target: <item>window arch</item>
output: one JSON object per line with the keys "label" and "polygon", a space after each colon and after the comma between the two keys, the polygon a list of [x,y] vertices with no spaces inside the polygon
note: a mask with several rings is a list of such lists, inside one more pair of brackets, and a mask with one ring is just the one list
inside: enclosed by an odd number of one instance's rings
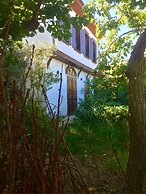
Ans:
{"label": "window arch", "polygon": [[74,68],[70,66],[69,65],[66,69],[66,74],[76,77],[76,72]]}

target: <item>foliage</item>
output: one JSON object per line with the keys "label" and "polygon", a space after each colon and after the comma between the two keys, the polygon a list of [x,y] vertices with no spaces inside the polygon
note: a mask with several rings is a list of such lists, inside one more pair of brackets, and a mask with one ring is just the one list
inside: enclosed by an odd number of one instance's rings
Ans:
{"label": "foliage", "polygon": [[[70,12],[71,10],[69,5],[72,3],[72,0],[63,0],[65,1],[57,0],[58,1],[51,0],[53,1],[47,0],[44,1],[40,0],[34,0],[30,1],[24,0],[12,0],[4,1],[6,0],[1,0],[0,3],[0,37],[5,39],[7,35],[7,30],[10,31],[8,35],[12,36],[12,39],[17,40],[21,40],[23,37],[28,36],[33,36],[35,35],[37,30],[39,30],[39,32],[44,32],[45,29],[52,33],[53,36],[62,39],[63,37],[67,39],[71,36],[69,31],[70,27],[70,24],[76,25],[80,25],[81,23],[86,21],[84,15],[82,18],[78,16],[72,17],[70,16]],[[63,25],[59,23],[62,21]],[[9,26],[9,29],[6,28]]]}
{"label": "foliage", "polygon": [[[135,42],[135,37],[139,34],[144,31],[145,25],[145,21],[146,15],[145,8],[145,4],[143,1],[127,0],[123,1],[117,0],[105,0],[92,0],[85,6],[84,10],[86,13],[93,12],[89,15],[96,17],[97,31],[98,55],[98,62],[97,69],[95,72],[95,78],[89,82],[88,87],[92,92],[85,98],[85,102],[81,103],[81,107],[79,109],[79,118],[85,122],[84,114],[90,118],[91,124],[95,119],[91,120],[90,114],[91,115],[93,114],[98,116],[97,122],[100,121],[99,117],[103,119],[107,120],[112,123],[110,124],[117,123],[121,120],[127,120],[127,109],[122,105],[127,105],[127,79],[125,75],[125,71],[129,56]],[[84,115],[81,113],[83,110]]]}
{"label": "foliage", "polygon": [[[93,80],[88,82],[88,87],[92,92],[87,95],[89,96],[85,98],[85,102],[81,103],[81,107],[79,109],[79,117],[81,120],[85,119],[84,115],[88,116],[90,119],[90,121],[96,124],[96,118],[98,116],[97,123],[103,123],[99,120],[110,120],[111,123],[117,122],[121,119],[127,119],[127,108],[125,109],[122,105],[127,105],[128,101],[128,96],[127,79],[125,75],[126,65],[131,51],[133,46],[134,41],[138,33],[140,33],[144,30],[145,26],[145,16],[144,3],[141,1],[137,2],[133,0],[118,1],[92,0],[85,6],[84,10],[86,13],[93,12],[89,15],[96,17],[97,31],[98,55],[98,61],[97,70],[95,70],[95,76]],[[89,117],[94,114],[93,118]],[[141,18],[138,20],[136,19]]]}
{"label": "foliage", "polygon": [[[99,130],[104,126],[109,125],[115,125],[120,126],[120,123],[122,126],[122,122],[127,122],[128,114],[128,110],[127,106],[124,105],[114,104],[112,100],[112,102],[107,102],[101,99],[96,97],[96,95],[90,94],[88,94],[85,99],[85,100],[81,102],[76,113],[77,121],[82,123],[80,124],[89,130],[90,130],[95,132]],[[88,117],[88,121],[87,119]]]}
{"label": "foliage", "polygon": [[[114,171],[119,169],[119,165],[115,156],[115,150],[123,169],[126,169],[128,146],[129,142],[128,127],[128,118],[127,95],[127,80],[123,74],[123,69],[125,69],[125,66],[122,67],[118,66],[109,66],[106,70],[102,72],[102,77],[96,77],[92,80],[88,80],[86,84],[87,84],[88,92],[85,97],[85,98],[79,105],[78,109],[76,113],[76,122],[78,123],[77,132],[76,132],[79,136],[76,136],[77,145],[71,146],[74,150],[87,150],[87,154],[95,154],[100,155],[105,152],[108,156],[106,163],[107,168]],[[82,136],[82,147],[79,142],[80,142],[79,137]],[[123,153],[125,157],[121,157]]]}
{"label": "foliage", "polygon": [[[90,98],[94,99],[91,107],[93,107],[95,103],[99,105],[104,104],[106,111],[106,117],[108,114],[111,118],[119,109],[121,112],[121,116],[119,120],[127,117],[127,112],[125,108],[120,108],[124,105],[127,105],[127,78],[125,77],[125,73],[126,65],[136,37],[139,34],[144,30],[145,26],[145,21],[146,15],[145,8],[145,4],[143,1],[127,0],[123,1],[117,0],[106,0],[108,1],[102,0],[93,0],[88,3],[85,7],[85,11],[87,14],[90,10],[96,18],[97,24],[98,54],[98,63],[97,70],[95,73],[96,78],[89,82],[89,87],[94,95]],[[124,109],[124,115],[122,114]]]}
{"label": "foliage", "polygon": [[[59,82],[59,76],[57,73],[55,74],[51,71],[49,70],[48,65],[48,59],[53,56],[56,49],[54,45],[53,44],[49,44],[51,45],[42,42],[35,45],[35,50],[33,58],[33,64],[30,70],[28,79],[28,83],[30,82],[30,86],[35,86],[35,89],[39,91],[42,84],[45,90],[46,91],[50,89],[52,84],[58,82]],[[25,55],[26,58],[29,59],[33,45],[25,44],[23,44],[22,51]],[[27,87],[29,87],[28,84],[27,83]]]}
{"label": "foliage", "polygon": [[[111,170],[116,171],[118,170],[118,165],[117,160],[115,156],[115,150],[121,164],[122,168],[125,170],[126,168],[128,152],[129,141],[128,128],[127,120],[120,120],[120,119],[116,122],[111,119],[107,122],[103,119],[102,122],[98,122],[98,117],[97,119],[97,123],[95,123],[92,119],[89,123],[88,121],[92,118],[81,120],[79,116],[77,118],[71,126],[67,139],[70,150],[73,154],[84,160],[91,156],[94,156],[101,157],[104,155],[106,156],[104,160],[104,164],[107,168],[107,170]],[[116,164],[114,167],[112,161]]]}
{"label": "foliage", "polygon": [[[145,152],[143,149],[145,142],[145,117],[143,113],[145,110],[145,101],[143,91],[144,87],[143,82],[143,70],[145,65],[142,62],[144,58],[144,54],[146,46],[145,42],[146,38],[145,23],[146,19],[145,2],[143,1],[129,0],[105,0],[99,0],[97,1],[93,1],[89,4],[89,9],[90,11],[92,6],[94,11],[97,13],[97,33],[99,48],[99,53],[98,57],[99,65],[99,69],[108,69],[109,66],[114,66],[118,65],[122,66],[128,62],[128,69],[127,67],[126,73],[128,77],[129,81],[129,124],[130,136],[129,157],[127,165],[127,169],[125,179],[125,187],[122,193],[140,193],[144,192],[145,168],[144,164],[146,159],[145,156]],[[132,47],[135,43],[135,39],[139,34],[140,36],[134,48]],[[131,52],[131,57],[128,61],[129,55]],[[88,12],[88,8],[86,8],[87,13]]]}
{"label": "foliage", "polygon": [[[51,55],[53,54],[52,46],[49,53],[47,44],[47,54],[45,46],[40,46],[35,50],[27,45],[21,48],[16,46],[8,49],[4,63],[8,65],[6,71],[16,64],[10,63],[9,62],[11,54],[19,65],[18,55],[27,67],[23,69],[24,76],[17,77],[17,73],[12,73],[12,82],[5,85],[5,89],[7,96],[8,116],[2,105],[3,99],[0,94],[0,135],[1,139],[0,144],[0,183],[1,181],[0,189],[0,193],[26,193],[30,194],[37,193],[56,193],[60,190],[59,194],[66,193],[72,189],[68,187],[68,184],[79,193],[87,193],[88,189],[82,177],[79,173],[78,169],[69,150],[65,139],[68,132],[68,123],[66,123],[64,127],[59,118],[59,110],[57,114],[53,113],[48,99],[46,95],[46,84],[54,83],[54,81],[58,81],[58,75],[56,79],[48,72],[43,72],[47,65],[47,61],[41,61],[42,57],[47,59]],[[31,87],[28,89],[28,83],[26,82],[30,80],[29,74],[31,71]],[[22,81],[20,85],[16,85],[16,80]],[[72,181],[72,177],[75,182],[80,183],[80,187]],[[36,60],[37,67],[33,64],[33,59]],[[40,95],[35,95],[38,91]],[[10,125],[8,129],[8,120]],[[11,85],[11,93],[9,91]],[[20,77],[24,77],[23,78],[19,80]],[[29,57],[31,52],[31,58]]]}
{"label": "foliage", "polygon": [[90,80],[88,80],[86,84],[88,89],[88,93],[86,94],[85,98],[80,104],[76,114],[78,118],[82,121],[86,121],[86,118],[90,118],[88,122],[92,125],[96,124],[98,123],[102,125],[102,122],[110,122],[112,123],[117,122],[122,119],[123,121],[123,119],[127,120],[127,81],[123,75],[120,71],[122,70],[123,72],[123,68],[115,66],[116,67],[109,67],[109,70],[105,71],[107,73],[101,77],[97,78],[96,77]]}
{"label": "foliage", "polygon": [[[88,194],[87,187],[82,177],[79,173],[78,169],[69,151],[66,143],[65,138],[67,131],[67,124],[65,130],[63,125],[59,125],[59,121],[54,114],[50,119],[50,115],[48,115],[45,108],[39,103],[39,99],[35,98],[32,92],[28,95],[28,91],[23,91],[16,90],[16,85],[12,83],[12,98],[8,101],[10,109],[9,108],[9,113],[11,125],[10,131],[7,130],[7,122],[0,122],[0,138],[1,136],[0,147],[0,193],[8,192],[8,194],[12,193],[16,193],[20,194],[22,193],[35,194],[43,193],[41,194],[50,193],[56,193],[59,191],[60,194],[66,193],[72,189],[76,189],[80,193]],[[74,178],[74,181],[80,183],[81,188],[77,185],[71,182],[72,178]],[[46,97],[45,92],[43,92],[44,98]],[[63,153],[59,152],[63,149]],[[1,101],[1,95],[0,98]]]}
{"label": "foliage", "polygon": [[10,38],[9,38],[7,42],[7,45],[5,49],[5,53],[4,68],[4,73],[5,81],[7,84],[15,80],[18,84],[20,84],[19,82],[21,81],[25,72],[25,70],[28,66],[29,61],[27,60],[25,55],[23,51],[22,53],[22,48],[21,50],[19,45]]}
{"label": "foliage", "polygon": [[[37,30],[42,33],[46,28],[56,38],[60,40],[63,38],[68,39],[70,35],[70,24],[76,25],[80,25],[85,21],[85,17],[71,17],[69,13],[70,9],[69,4],[73,1],[69,0],[62,1],[62,0],[53,1],[44,0],[34,0],[30,1],[24,0],[1,0],[0,3],[0,86],[0,147],[0,193],[26,193],[30,194],[37,193],[63,193],[72,192],[68,185],[74,190],[78,193],[89,193],[88,188],[79,172],[71,154],[68,149],[65,139],[67,125],[61,125],[59,119],[59,109],[58,114],[54,114],[51,108],[49,101],[46,96],[46,86],[58,81],[58,76],[54,77],[52,73],[44,71],[47,65],[47,60],[52,54],[52,49],[47,46],[47,53],[45,46],[38,46],[34,51],[34,45],[31,49],[27,46],[22,45],[18,40],[22,40],[23,37],[36,35]],[[28,81],[32,82],[28,88]],[[63,155],[59,152],[63,148]],[[35,95],[37,91],[40,95]],[[59,21],[63,22],[62,26]],[[43,99],[43,107],[41,100]],[[57,104],[60,104],[59,99]],[[31,78],[29,76],[31,72]]]}
{"label": "foliage", "polygon": [[[52,132],[52,128],[53,128],[49,118],[49,115],[47,113],[47,108],[45,104],[43,105],[44,104],[40,101],[40,97],[38,98],[35,97],[33,101],[33,105],[32,102],[32,100],[30,99],[34,96],[28,98],[28,101],[25,107],[25,113],[24,111],[25,117],[25,124],[24,124],[26,128],[27,132],[31,138],[32,139],[34,138],[31,136],[35,135],[33,133],[33,126],[32,119],[29,118],[32,118],[32,106],[34,110],[33,111],[37,118],[39,122],[38,121],[38,126],[37,126],[39,130],[40,135],[50,134]],[[47,126],[49,127],[46,127]]]}
{"label": "foliage", "polygon": [[145,26],[145,21],[146,15],[145,8],[145,4],[143,1],[127,0],[123,1],[117,0],[119,1],[106,0],[108,1],[102,0],[93,0],[88,3],[85,8],[85,12],[87,13],[91,11],[94,16],[96,17],[97,25],[98,53],[98,68],[106,71],[109,67],[113,67],[118,66],[123,68],[127,63],[128,58],[133,46],[135,38],[139,34],[144,30]]}
{"label": "foliage", "polygon": [[94,93],[97,99],[101,99],[106,103],[110,105],[127,105],[128,101],[128,97],[127,78],[126,78],[124,73],[126,68],[125,64],[120,65],[116,64],[118,65],[111,65],[102,69],[102,77],[94,77],[94,79],[93,80],[89,82],[90,87],[94,90]]}
{"label": "foliage", "polygon": [[9,39],[7,45],[5,49],[4,72],[5,85],[6,85],[8,93],[10,92],[11,94],[11,87],[14,81],[17,86],[19,90],[23,85],[24,88],[24,83],[27,90],[31,90],[31,91],[35,90],[35,97],[40,97],[40,102],[42,102],[43,101],[41,93],[41,87],[43,86],[45,91],[49,90],[50,89],[52,84],[60,81],[59,76],[60,75],[52,73],[47,67],[48,60],[52,55],[53,57],[55,49],[54,45],[49,45],[45,43],[40,43],[35,45],[35,50],[33,56],[33,65],[30,61],[32,53],[33,47],[33,45],[29,45],[28,43],[20,42],[16,42],[11,39]]}
{"label": "foliage", "polygon": [[[1,181],[0,190],[1,193],[55,193],[59,191],[64,194],[69,174],[76,193],[81,193],[79,183],[84,183],[84,178],[81,181],[76,179],[81,175],[75,173],[79,171],[73,166],[74,160],[71,164],[72,157],[69,154],[67,145],[65,140],[66,136],[66,126],[61,126],[58,119],[60,115],[47,115],[46,110],[49,104],[44,107],[40,106],[40,98],[36,99],[34,86],[45,96],[45,91],[40,90],[43,83],[50,77],[49,84],[53,81],[52,76],[43,71],[44,65],[39,63],[38,66],[31,71],[32,90],[19,91],[15,84],[17,80],[21,79],[24,69],[28,65],[28,61],[24,59],[21,48],[18,42],[13,42],[10,40],[20,40],[26,36],[34,36],[38,29],[41,33],[46,29],[59,39],[65,38],[66,39],[71,35],[69,34],[70,24],[76,25],[81,22],[85,22],[85,17],[82,18],[78,17],[71,18],[69,14],[70,10],[69,5],[72,1],[68,0],[47,1],[49,0],[35,0],[29,1],[25,0],[0,0],[0,38],[1,43],[0,56],[0,116],[1,120],[0,125],[0,135],[1,139],[0,144],[0,183]],[[71,149],[74,149],[74,153],[84,151],[85,157],[89,154],[94,153],[102,153],[108,150],[113,151],[112,146],[116,148],[117,154],[120,158],[122,154],[128,146],[127,121],[127,110],[125,106],[127,103],[126,95],[127,89],[125,85],[127,81],[123,74],[130,50],[132,49],[133,40],[137,34],[142,32],[145,26],[145,19],[146,17],[144,1],[126,0],[122,1],[102,0],[98,0],[97,7],[95,1],[91,2],[85,8],[86,16],[93,16],[97,11],[97,32],[99,48],[99,52],[98,59],[99,63],[98,67],[102,72],[104,76],[93,81],[89,86],[91,91],[86,97],[85,102],[82,102],[78,112],[78,127],[72,130],[68,137],[68,142]],[[11,85],[11,98],[9,98],[8,93],[10,86],[5,83],[5,79],[16,80]],[[110,168],[115,167],[115,154],[111,161]],[[123,33],[121,30],[127,23],[128,31]],[[60,149],[63,145],[64,155],[60,155]],[[45,54],[45,50],[38,48],[38,53],[41,52]],[[86,194],[86,184],[81,186]],[[3,68],[5,68],[5,73],[3,76]],[[64,22],[61,25],[60,21]],[[123,160],[125,161],[126,155]]]}

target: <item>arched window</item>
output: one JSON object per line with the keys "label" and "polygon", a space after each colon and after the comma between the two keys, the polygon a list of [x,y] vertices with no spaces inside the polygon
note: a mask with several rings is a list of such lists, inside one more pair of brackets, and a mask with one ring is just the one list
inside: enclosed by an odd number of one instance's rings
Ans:
{"label": "arched window", "polygon": [[69,65],[66,69],[66,74],[76,77],[76,72],[74,68],[70,66]]}

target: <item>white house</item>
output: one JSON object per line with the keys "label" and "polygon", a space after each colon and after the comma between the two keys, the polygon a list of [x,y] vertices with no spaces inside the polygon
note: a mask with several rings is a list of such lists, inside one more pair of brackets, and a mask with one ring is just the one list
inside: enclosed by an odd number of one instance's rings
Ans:
{"label": "white house", "polygon": [[[90,24],[84,27],[80,30],[76,29],[72,26],[71,27],[72,36],[69,41],[60,41],[57,39],[53,38],[49,32],[39,33],[33,39],[34,42],[39,40],[40,41],[45,41],[55,44],[57,51],[56,49],[55,55],[51,61],[49,65],[48,70],[52,71],[55,73],[62,73],[63,82],[62,83],[61,98],[61,102],[60,111],[62,115],[71,115],[75,110],[80,100],[84,98],[85,92],[85,82],[88,76],[92,77],[92,72],[96,67],[97,50],[95,32],[96,34],[95,24]],[[57,107],[58,101],[58,96],[59,82],[52,85],[52,89],[48,90],[47,94],[49,101],[53,107]],[[76,0],[70,5],[74,13],[82,15],[82,8],[84,4],[81,0]]]}

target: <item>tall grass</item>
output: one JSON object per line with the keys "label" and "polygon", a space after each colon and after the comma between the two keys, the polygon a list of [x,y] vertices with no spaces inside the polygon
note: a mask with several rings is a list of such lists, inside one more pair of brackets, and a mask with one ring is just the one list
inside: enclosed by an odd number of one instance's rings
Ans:
{"label": "tall grass", "polygon": [[106,166],[107,170],[117,171],[118,170],[120,174],[124,175],[124,172],[126,168],[128,156],[129,136],[128,132],[127,107],[119,105],[109,105],[102,102],[96,99],[94,95],[88,95],[85,99],[80,105],[76,113],[76,119],[72,126],[71,133],[68,138],[69,138],[69,142],[70,148],[74,154],[76,154],[85,159],[86,157],[93,155],[99,157],[106,154],[107,162],[104,158],[105,163],[104,166]]}

